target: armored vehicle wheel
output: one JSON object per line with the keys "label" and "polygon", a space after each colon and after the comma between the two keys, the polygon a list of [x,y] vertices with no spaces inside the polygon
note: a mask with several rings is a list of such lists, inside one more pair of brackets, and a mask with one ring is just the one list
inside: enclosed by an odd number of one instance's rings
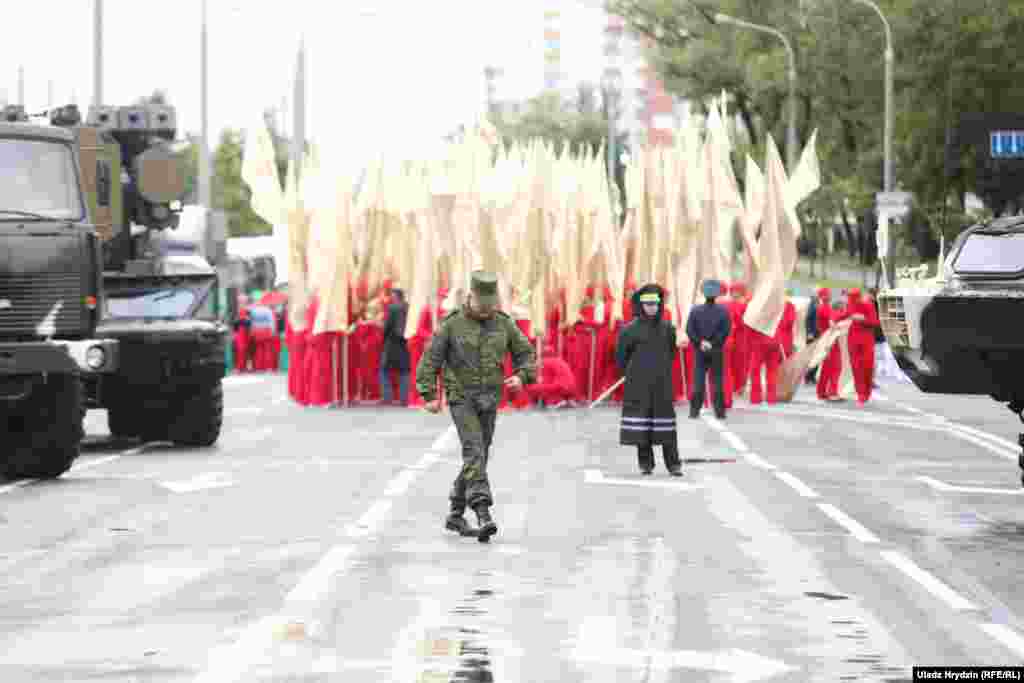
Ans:
{"label": "armored vehicle wheel", "polygon": [[24,439],[17,444],[4,464],[4,474],[11,478],[49,479],[58,477],[68,470],[79,454],[80,444],[84,435],[83,426],[85,410],[81,380],[77,375],[65,374],[50,374],[46,381],[36,385],[23,408]]}
{"label": "armored vehicle wheel", "polygon": [[219,438],[223,420],[223,391],[220,378],[216,381],[191,388],[187,393],[183,392],[176,406],[177,410],[170,423],[168,430],[168,438],[176,444],[194,447],[211,447]]}

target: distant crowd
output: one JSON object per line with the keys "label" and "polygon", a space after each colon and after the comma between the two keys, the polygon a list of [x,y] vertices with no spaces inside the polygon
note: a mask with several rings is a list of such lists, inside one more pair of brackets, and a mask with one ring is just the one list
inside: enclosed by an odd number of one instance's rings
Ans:
{"label": "distant crowd", "polygon": [[[350,334],[311,332],[318,308],[315,298],[307,309],[305,330],[294,331],[285,313],[287,298],[280,291],[240,298],[234,334],[234,369],[238,372],[271,372],[287,369],[290,394],[298,404],[320,406],[343,402],[418,406],[421,402],[410,378],[429,343],[436,321],[446,314],[441,304],[424,308],[411,338],[403,335],[408,308],[403,291],[386,282],[379,296],[360,306],[366,292],[350,291]],[[781,364],[797,350],[843,320],[853,320],[846,344],[857,402],[863,406],[871,397],[880,358],[886,372],[892,372],[888,354],[876,354],[876,343],[885,341],[878,319],[875,290],[848,289],[834,296],[831,289],[819,288],[813,298],[789,296],[774,335],[767,336],[742,323],[751,294],[742,282],[726,283],[717,301],[729,310],[732,328],[725,346],[723,387],[727,409],[740,396],[753,404],[778,402]],[[554,408],[584,405],[602,395],[622,377],[615,354],[618,335],[633,316],[631,297],[636,284],[627,284],[619,321],[611,322],[613,301],[610,288],[588,288],[576,318],[564,325],[561,319],[564,302],[549,302],[545,335],[535,336],[525,312],[512,307],[507,311],[538,351],[539,370],[537,383],[503,395],[501,409]],[[843,358],[838,341],[816,372],[810,372],[804,381],[815,385],[819,400],[840,400]],[[675,401],[679,403],[692,400],[694,355],[683,325],[677,324],[680,346],[672,370]],[[381,363],[383,355],[395,358],[395,345],[407,350],[406,361]],[[678,308],[669,299],[664,316],[678,321]],[[606,398],[612,405],[622,401],[622,385]],[[445,302],[449,289],[439,288],[434,302]],[[510,359],[506,359],[507,373],[511,373]]]}

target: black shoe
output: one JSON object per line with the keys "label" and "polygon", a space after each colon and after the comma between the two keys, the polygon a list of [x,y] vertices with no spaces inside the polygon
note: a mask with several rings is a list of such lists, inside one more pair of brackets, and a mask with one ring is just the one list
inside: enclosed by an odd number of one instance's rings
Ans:
{"label": "black shoe", "polygon": [[484,543],[489,542],[491,536],[497,533],[497,527],[490,515],[487,505],[482,504],[475,507],[474,510],[477,516],[479,527],[477,531],[477,538],[479,542]]}
{"label": "black shoe", "polygon": [[670,475],[676,477],[682,477],[683,475],[681,467],[676,467],[669,470]]}
{"label": "black shoe", "polygon": [[726,413],[722,412],[724,413],[718,414],[716,414],[716,419],[721,421],[726,419]]}
{"label": "black shoe", "polygon": [[697,419],[699,416],[699,411],[698,413],[690,412],[689,414],[689,418],[692,419]]}
{"label": "black shoe", "polygon": [[453,513],[446,518],[445,527],[448,530],[457,532],[461,537],[478,536],[478,529],[471,527],[465,518],[460,514],[457,515]]}
{"label": "black shoe", "polygon": [[652,473],[652,469],[641,469],[641,474],[645,476],[653,474]]}

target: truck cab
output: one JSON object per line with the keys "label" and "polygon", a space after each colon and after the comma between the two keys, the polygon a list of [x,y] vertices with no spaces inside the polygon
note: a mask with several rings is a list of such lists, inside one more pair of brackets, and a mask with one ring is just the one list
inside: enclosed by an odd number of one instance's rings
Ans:
{"label": "truck cab", "polygon": [[19,108],[6,108],[0,121],[0,172],[5,180],[0,184],[0,427],[4,448],[0,450],[0,469],[6,477],[50,478],[65,473],[79,453],[84,412],[83,379],[117,370],[117,341],[96,336],[104,307],[101,245],[83,191],[80,161],[73,133],[59,126],[31,124]]}

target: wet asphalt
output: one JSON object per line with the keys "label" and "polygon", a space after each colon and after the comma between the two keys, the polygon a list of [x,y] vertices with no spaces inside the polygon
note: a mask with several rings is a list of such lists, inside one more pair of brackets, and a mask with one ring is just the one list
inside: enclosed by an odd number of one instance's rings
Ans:
{"label": "wet asphalt", "polygon": [[619,446],[616,409],[502,412],[490,466],[499,534],[487,545],[443,531],[447,492],[460,460],[448,417],[392,408],[312,409],[290,403],[283,376],[251,376],[226,382],[226,424],[219,446],[206,450],[108,441],[102,412],[89,413],[90,446],[70,473],[53,482],[0,482],[0,681],[24,681],[404,681],[415,683],[462,681],[905,681],[914,665],[1024,665],[1024,591],[1016,586],[1017,562],[1024,550],[1024,496],[1017,462],[1019,419],[988,398],[921,395],[913,386],[886,382],[869,406],[818,402],[805,386],[791,405],[750,407],[742,398],[724,423],[677,408],[685,477],[669,478],[661,462],[652,477],[640,477],[633,451]]}

